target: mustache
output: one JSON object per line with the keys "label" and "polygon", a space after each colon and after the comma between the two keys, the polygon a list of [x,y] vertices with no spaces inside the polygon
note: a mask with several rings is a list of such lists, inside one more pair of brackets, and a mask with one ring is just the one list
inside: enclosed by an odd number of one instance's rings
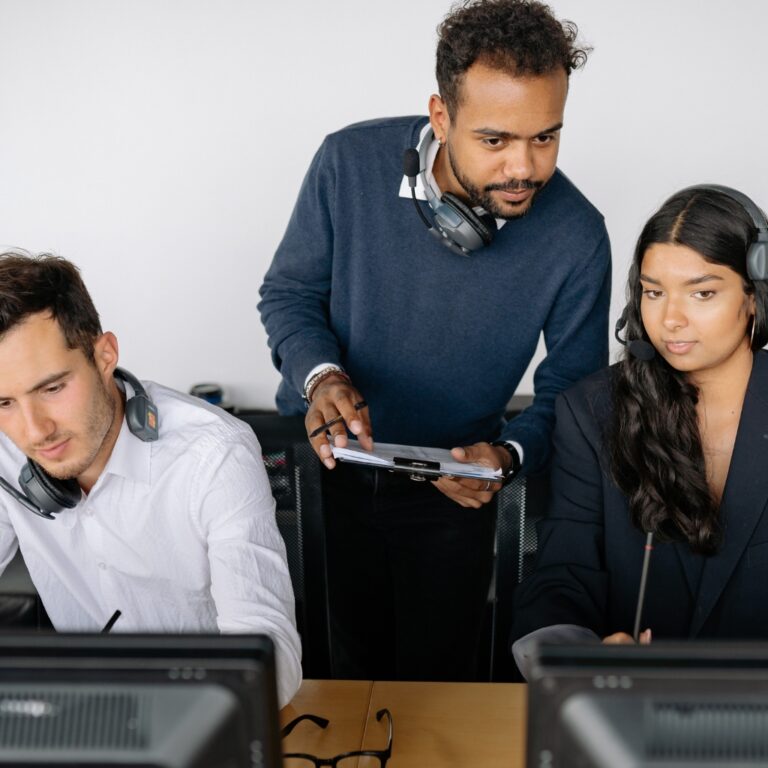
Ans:
{"label": "mustache", "polygon": [[35,451],[40,450],[44,450],[54,446],[71,436],[71,434],[58,433],[48,438],[41,442],[33,445],[30,448]]}
{"label": "mustache", "polygon": [[484,187],[484,191],[488,192],[493,191],[515,192],[525,190],[539,190],[543,185],[543,181],[523,180],[513,179],[504,183],[491,184]]}

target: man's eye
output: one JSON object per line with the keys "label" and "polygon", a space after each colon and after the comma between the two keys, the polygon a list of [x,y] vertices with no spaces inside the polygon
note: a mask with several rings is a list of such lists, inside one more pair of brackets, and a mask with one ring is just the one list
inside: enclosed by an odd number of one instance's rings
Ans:
{"label": "man's eye", "polygon": [[503,142],[501,138],[497,137],[487,137],[483,139],[483,143],[487,146],[493,148],[498,148],[502,146]]}
{"label": "man's eye", "polygon": [[0,409],[4,409],[10,407],[11,401],[7,400],[0,400]]}
{"label": "man's eye", "polygon": [[555,138],[555,134],[544,134],[546,135],[541,135],[534,138],[534,143],[541,145],[545,145],[553,142]]}
{"label": "man's eye", "polygon": [[44,391],[47,394],[54,394],[60,391],[64,387],[64,383],[58,383],[45,388]]}
{"label": "man's eye", "polygon": [[700,291],[694,292],[694,296],[699,299],[705,300],[709,299],[715,295],[717,291],[711,290],[704,290]]}

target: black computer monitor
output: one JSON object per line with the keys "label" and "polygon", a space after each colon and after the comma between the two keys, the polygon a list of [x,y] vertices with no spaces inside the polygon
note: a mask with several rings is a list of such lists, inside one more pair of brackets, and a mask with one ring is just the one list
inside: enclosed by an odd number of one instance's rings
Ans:
{"label": "black computer monitor", "polygon": [[529,676],[527,768],[715,768],[768,765],[768,643],[717,643],[711,642],[655,643],[648,646],[541,646],[536,653]]}
{"label": "black computer monitor", "polygon": [[273,644],[266,636],[203,635],[53,634],[16,633],[0,635],[0,765],[28,766],[130,766],[134,768],[277,768],[281,763]]}

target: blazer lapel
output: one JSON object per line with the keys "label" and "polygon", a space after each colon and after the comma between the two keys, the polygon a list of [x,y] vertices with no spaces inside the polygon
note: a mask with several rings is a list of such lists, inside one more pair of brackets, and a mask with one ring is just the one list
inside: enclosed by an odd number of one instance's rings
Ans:
{"label": "blazer lapel", "polygon": [[[758,352],[755,356],[752,373],[748,385],[720,510],[724,528],[723,544],[717,555],[707,559],[703,571],[690,632],[691,637],[698,635],[741,558],[768,501],[768,402],[763,393],[768,387],[768,353]],[[693,556],[688,552],[686,557],[681,553],[690,585],[690,560]]]}

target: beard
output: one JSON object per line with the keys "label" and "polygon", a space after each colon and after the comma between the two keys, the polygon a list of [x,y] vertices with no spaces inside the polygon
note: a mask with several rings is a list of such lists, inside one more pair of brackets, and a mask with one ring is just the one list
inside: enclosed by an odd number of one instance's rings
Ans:
{"label": "beard", "polygon": [[51,463],[34,459],[51,477],[61,480],[74,479],[81,475],[91,466],[98,455],[112,426],[116,410],[116,405],[99,374],[95,372],[97,383],[92,405],[87,417],[83,432],[79,434],[71,431],[58,432],[32,448],[39,449],[54,445],[69,438],[81,437],[85,445],[85,454],[65,462]]}
{"label": "beard", "polygon": [[[466,192],[471,207],[481,207],[495,218],[509,220],[520,218],[526,215],[534,203],[537,194],[546,183],[542,181],[512,179],[504,183],[489,184],[481,188],[474,184],[459,168],[450,150],[450,144],[446,143],[447,156],[452,171],[455,177]],[[528,189],[533,190],[532,195],[525,201],[525,205],[520,211],[512,211],[503,208],[491,197],[491,192],[496,191],[517,192]]]}

